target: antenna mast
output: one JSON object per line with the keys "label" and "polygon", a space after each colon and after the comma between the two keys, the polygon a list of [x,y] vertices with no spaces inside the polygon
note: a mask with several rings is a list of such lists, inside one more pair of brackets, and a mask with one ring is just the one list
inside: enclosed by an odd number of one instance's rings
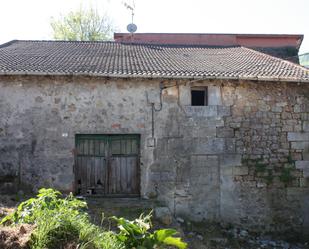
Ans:
{"label": "antenna mast", "polygon": [[133,39],[133,35],[136,31],[137,30],[137,26],[134,23],[135,8],[135,4],[134,0],[132,0],[132,4],[130,6],[127,2],[123,2],[124,6],[129,10],[131,11],[131,23],[127,25],[127,30],[130,34],[131,32],[131,42]]}

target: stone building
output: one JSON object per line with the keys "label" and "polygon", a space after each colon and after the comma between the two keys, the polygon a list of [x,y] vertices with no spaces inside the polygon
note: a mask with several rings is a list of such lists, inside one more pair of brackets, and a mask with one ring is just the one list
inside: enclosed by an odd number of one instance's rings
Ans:
{"label": "stone building", "polygon": [[0,46],[0,189],[3,193],[14,187],[33,190],[43,187],[53,187],[66,192],[72,191],[83,194],[106,196],[138,196],[157,200],[168,207],[176,215],[199,221],[203,219],[235,224],[249,229],[269,231],[309,231],[309,71],[298,65],[242,46],[214,47],[195,45],[126,44],[114,42],[13,41]]}

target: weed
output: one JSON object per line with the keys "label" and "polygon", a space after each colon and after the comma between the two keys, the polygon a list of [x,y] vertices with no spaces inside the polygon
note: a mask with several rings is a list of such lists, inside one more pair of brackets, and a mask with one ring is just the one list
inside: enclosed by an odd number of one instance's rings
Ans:
{"label": "weed", "polygon": [[141,215],[138,219],[131,221],[121,218],[112,217],[117,221],[120,232],[117,234],[111,231],[105,231],[100,227],[91,223],[90,218],[87,212],[87,203],[77,199],[71,194],[65,198],[61,198],[61,193],[52,189],[40,189],[37,197],[26,200],[19,205],[16,211],[2,219],[0,223],[5,225],[26,223],[29,224],[34,224],[36,228],[32,234],[30,243],[31,249],[56,249],[63,248],[67,245],[75,244],[78,249],[114,249],[137,248],[142,249],[165,248],[168,246],[174,246],[182,249],[186,248],[186,243],[182,242],[180,238],[173,237],[177,232],[172,229],[162,229],[154,231],[153,233],[149,232],[151,225],[151,214],[145,216]]}
{"label": "weed", "polygon": [[266,181],[267,185],[270,185],[273,181],[274,178],[273,173],[271,169],[268,169],[268,175],[264,177]]}
{"label": "weed", "polygon": [[20,204],[15,212],[5,217],[0,223],[1,224],[15,224],[22,223],[35,224],[36,228],[32,234],[30,243],[32,249],[43,249],[47,248],[52,249],[59,249],[71,242],[77,243],[79,249],[86,249],[90,248],[97,249],[125,249],[124,244],[120,241],[119,241],[114,233],[106,231],[90,222],[89,216],[86,212],[87,204],[84,202],[74,198],[72,194],[65,198],[61,198],[61,193],[52,189],[41,189],[36,198],[32,198]]}
{"label": "weed", "polygon": [[180,249],[184,249],[188,246],[178,237],[174,237],[177,233],[177,231],[173,229],[163,229],[157,230],[152,233],[150,231],[152,225],[151,222],[151,212],[145,216],[142,213],[139,218],[132,221],[127,220],[123,218],[111,217],[117,222],[120,232],[116,235],[120,241],[124,242],[127,248],[151,249],[154,248],[165,248],[168,246],[174,246]]}
{"label": "weed", "polygon": [[291,165],[295,165],[295,159],[294,161],[290,152],[287,158],[288,163]]}
{"label": "weed", "polygon": [[281,175],[279,177],[280,181],[284,183],[286,186],[294,180],[295,178],[291,173],[293,169],[291,168],[283,168],[281,172]]}
{"label": "weed", "polygon": [[256,163],[255,166],[255,171],[258,173],[264,173],[266,170],[267,164],[261,163]]}

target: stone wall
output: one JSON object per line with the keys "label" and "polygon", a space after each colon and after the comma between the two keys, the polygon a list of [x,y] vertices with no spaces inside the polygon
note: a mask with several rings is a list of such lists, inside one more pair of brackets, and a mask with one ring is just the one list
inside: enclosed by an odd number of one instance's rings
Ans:
{"label": "stone wall", "polygon": [[[258,82],[221,82],[188,83],[178,86],[179,95],[165,93],[165,99],[175,104],[165,125],[159,130],[167,133],[158,135],[158,145],[155,151],[155,159],[157,163],[150,168],[154,178],[151,182],[157,181],[157,191],[160,198],[169,204],[176,214],[189,217],[194,220],[216,220],[220,219],[226,223],[233,223],[250,229],[277,232],[308,229],[309,223],[308,217],[309,203],[308,152],[308,127],[309,89],[307,85],[294,83]],[[220,88],[221,99],[216,95],[217,105],[204,107],[196,107],[190,106],[190,88],[194,85],[208,85],[210,92]],[[164,170],[168,170],[169,179],[157,177]],[[158,117],[163,114],[157,113]]]}
{"label": "stone wall", "polygon": [[[124,81],[109,81],[104,79],[37,77],[24,77],[10,78],[1,79],[0,104],[1,115],[0,132],[0,175],[11,178],[18,177],[15,183],[19,181],[23,185],[28,185],[35,190],[44,186],[52,186],[64,191],[72,191],[74,182],[73,166],[74,162],[75,134],[141,134],[141,143],[142,163],[147,167],[151,152],[145,145],[146,137],[151,133],[150,106],[147,106],[146,97],[146,89],[150,91],[158,88],[158,82],[150,82],[146,85],[141,81],[134,82]],[[143,190],[147,183],[147,170],[143,170],[144,174],[141,180]]]}
{"label": "stone wall", "polygon": [[[73,171],[75,134],[141,134],[141,196],[145,198],[155,198],[167,205],[174,214],[199,221],[204,219],[236,224],[253,230],[278,231],[292,230],[299,231],[309,229],[309,98],[309,86],[304,84],[276,82],[178,81],[163,81],[165,88],[162,94],[162,107],[160,111],[160,80],[118,80],[94,78],[44,77],[1,77],[0,82],[0,185],[3,192],[7,186],[28,186],[34,190],[43,186],[51,186],[66,191],[73,191],[74,175]],[[209,94],[209,106],[201,107],[190,106],[190,86],[207,86]],[[155,104],[154,123],[155,141],[151,138],[152,134],[151,102]]]}

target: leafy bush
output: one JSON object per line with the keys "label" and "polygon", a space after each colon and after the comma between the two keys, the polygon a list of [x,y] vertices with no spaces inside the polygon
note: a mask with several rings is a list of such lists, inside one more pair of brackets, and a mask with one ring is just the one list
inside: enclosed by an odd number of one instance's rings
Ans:
{"label": "leafy bush", "polygon": [[40,220],[42,216],[48,213],[70,213],[70,215],[75,216],[80,214],[86,210],[87,206],[86,202],[81,201],[73,197],[71,193],[67,198],[61,199],[61,192],[51,189],[47,189],[43,188],[39,190],[37,198],[32,198],[25,201],[20,204],[15,212],[5,217],[0,223],[0,224],[15,223],[26,223],[31,224],[35,223]]}
{"label": "leafy bush", "polygon": [[173,237],[178,231],[171,229],[165,229],[157,230],[152,233],[150,232],[151,224],[151,214],[144,216],[142,215],[133,221],[129,221],[123,218],[112,217],[117,221],[120,232],[117,234],[110,231],[104,231],[102,228],[91,223],[87,210],[87,203],[77,199],[71,194],[65,198],[61,198],[61,193],[52,189],[46,189],[42,188],[39,192],[36,198],[32,198],[22,203],[18,206],[17,210],[0,221],[0,225],[18,224],[23,223],[34,224],[36,227],[31,236],[31,249],[60,249],[72,244],[79,249],[122,249],[129,248],[144,249],[165,248],[168,246],[174,246],[183,249],[187,246],[180,238]]}
{"label": "leafy bush", "polygon": [[173,229],[165,229],[155,230],[152,234],[150,231],[152,225],[151,222],[151,213],[145,216],[142,213],[139,218],[132,221],[127,220],[123,218],[111,217],[117,222],[120,232],[116,235],[120,241],[124,242],[127,248],[147,249],[160,248],[165,248],[168,246],[174,246],[180,249],[184,249],[188,246],[178,237],[172,237],[177,234],[177,231]]}
{"label": "leafy bush", "polygon": [[15,224],[22,223],[35,224],[36,228],[32,235],[31,248],[34,249],[53,248],[57,249],[61,248],[70,243],[75,243],[79,249],[125,249],[124,244],[118,240],[114,233],[103,230],[90,222],[89,216],[86,212],[87,207],[87,203],[74,198],[72,194],[65,198],[61,198],[61,193],[52,189],[40,189],[37,198],[32,198],[20,204],[15,212],[5,217],[0,223],[1,224]]}

